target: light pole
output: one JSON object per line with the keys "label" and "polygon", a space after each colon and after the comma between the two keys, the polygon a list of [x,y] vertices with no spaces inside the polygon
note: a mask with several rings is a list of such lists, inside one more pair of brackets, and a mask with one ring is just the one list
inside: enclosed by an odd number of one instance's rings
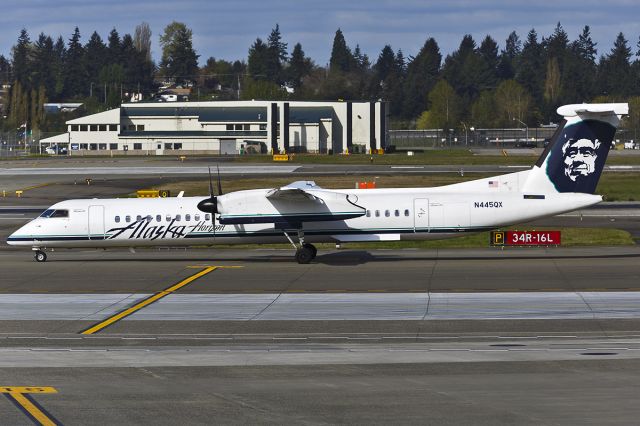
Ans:
{"label": "light pole", "polygon": [[465,146],[468,146],[468,131],[467,126],[465,122],[461,121],[462,126],[463,125],[465,132]]}
{"label": "light pole", "polygon": [[514,117],[513,118],[514,121],[518,121],[521,124],[525,126],[526,130],[526,143],[528,143],[529,135],[528,129],[528,125],[520,120]]}

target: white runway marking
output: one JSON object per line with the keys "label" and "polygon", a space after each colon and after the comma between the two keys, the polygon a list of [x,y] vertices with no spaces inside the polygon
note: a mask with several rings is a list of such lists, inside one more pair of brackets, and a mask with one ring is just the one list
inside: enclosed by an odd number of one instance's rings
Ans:
{"label": "white runway marking", "polygon": [[[131,169],[126,167],[63,167],[58,168],[0,168],[0,176],[49,175],[127,175],[131,174]],[[296,166],[279,165],[275,166],[247,165],[239,166],[220,166],[220,174],[258,174],[289,173],[294,171],[300,167]],[[140,168],[138,174],[147,175],[192,174],[207,174],[208,170],[206,166],[181,166],[179,167],[146,167]]]}
{"label": "white runway marking", "polygon": [[[510,292],[504,293],[396,293],[370,294],[355,293],[263,294],[174,294],[137,312],[122,321],[149,320],[243,321],[256,320],[420,320],[547,319],[640,318],[640,292]],[[130,295],[126,294],[1,294],[0,299],[0,320],[84,320],[99,321],[149,296],[145,294]]]}

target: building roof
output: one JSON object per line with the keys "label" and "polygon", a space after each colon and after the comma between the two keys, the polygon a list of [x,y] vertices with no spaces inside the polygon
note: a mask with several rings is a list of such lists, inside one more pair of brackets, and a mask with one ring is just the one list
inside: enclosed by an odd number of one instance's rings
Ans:
{"label": "building roof", "polygon": [[67,133],[57,135],[46,138],[40,139],[39,143],[68,143],[69,141],[69,134]]}
{"label": "building roof", "polygon": [[71,124],[120,124],[120,108],[116,108],[111,110],[110,110],[86,116],[67,121],[66,124],[70,125]]}

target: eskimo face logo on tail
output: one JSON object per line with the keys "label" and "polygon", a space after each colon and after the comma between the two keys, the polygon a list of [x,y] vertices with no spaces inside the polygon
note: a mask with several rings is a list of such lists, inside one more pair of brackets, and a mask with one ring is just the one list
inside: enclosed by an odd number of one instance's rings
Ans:
{"label": "eskimo face logo on tail", "polygon": [[601,144],[597,139],[593,141],[589,139],[583,138],[578,140],[570,139],[562,146],[562,151],[564,156],[565,174],[569,179],[575,182],[580,176],[587,176],[595,172],[595,164],[597,157],[597,150]]}
{"label": "eskimo face logo on tail", "polygon": [[547,159],[546,172],[548,177],[558,192],[594,193],[615,133],[615,127],[607,122],[589,119],[565,126],[561,131],[559,138],[555,142]]}

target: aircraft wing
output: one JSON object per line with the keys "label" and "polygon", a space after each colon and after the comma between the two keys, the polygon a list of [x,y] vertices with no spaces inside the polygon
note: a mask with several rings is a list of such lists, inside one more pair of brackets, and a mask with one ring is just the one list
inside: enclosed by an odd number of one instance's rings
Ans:
{"label": "aircraft wing", "polygon": [[356,204],[358,198],[352,194],[324,189],[318,186],[312,181],[298,181],[282,187],[267,190],[263,192],[257,191],[230,193],[220,197],[219,207],[221,215],[219,219],[221,224],[268,223],[277,223],[299,224],[303,222],[332,221],[349,219],[365,215],[366,209]]}

